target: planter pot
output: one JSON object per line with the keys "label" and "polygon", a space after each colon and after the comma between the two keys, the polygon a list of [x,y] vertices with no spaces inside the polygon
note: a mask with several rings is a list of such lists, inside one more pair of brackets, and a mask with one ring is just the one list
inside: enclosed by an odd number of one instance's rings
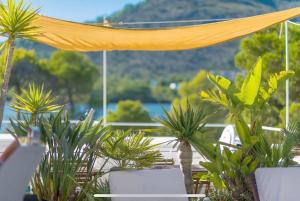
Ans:
{"label": "planter pot", "polygon": [[[26,194],[24,197],[23,201],[39,201],[36,195],[30,194]],[[44,201],[48,201],[46,200],[41,200]]]}

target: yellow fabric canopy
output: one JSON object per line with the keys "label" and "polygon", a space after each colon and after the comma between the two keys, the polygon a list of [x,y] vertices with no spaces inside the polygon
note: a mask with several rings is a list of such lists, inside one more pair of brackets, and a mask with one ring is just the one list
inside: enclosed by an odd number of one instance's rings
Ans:
{"label": "yellow fabric canopy", "polygon": [[34,26],[39,26],[41,34],[33,39],[37,41],[60,49],[78,51],[83,51],[120,50],[134,50],[157,51],[185,50],[189,49],[206,47],[221,43],[253,33],[289,19],[296,17],[300,15],[300,7],[292,9],[261,15],[201,25],[154,29],[126,29],[96,26],[65,21],[43,16],[39,16],[34,22]]}

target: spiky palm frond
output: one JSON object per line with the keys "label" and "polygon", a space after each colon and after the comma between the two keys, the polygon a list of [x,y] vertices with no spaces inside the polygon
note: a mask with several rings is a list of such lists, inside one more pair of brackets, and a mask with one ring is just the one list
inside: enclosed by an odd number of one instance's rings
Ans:
{"label": "spiky palm frond", "polygon": [[255,151],[257,152],[256,154],[260,160],[260,164],[263,167],[287,167],[293,164],[294,163],[293,159],[294,157],[293,150],[300,142],[300,124],[298,123],[290,123],[288,128],[281,131],[283,137],[282,138],[280,143],[278,144],[272,144],[266,140],[267,139],[263,136],[260,137],[258,142],[255,146]]}
{"label": "spiky palm frond", "polygon": [[144,133],[140,131],[138,133],[134,133],[130,130],[127,131],[119,130],[108,132],[104,138],[105,139],[100,145],[100,152],[97,152],[101,155],[113,159],[118,167],[124,168],[135,167],[139,168],[146,167],[150,167],[155,162],[161,158],[161,155],[159,151],[154,149],[159,145],[155,144],[151,144],[152,140],[153,139],[144,137]]}
{"label": "spiky palm frond", "polygon": [[13,40],[17,38],[22,38],[29,39],[39,34],[39,30],[38,32],[39,27],[33,25],[32,23],[37,17],[37,15],[39,11],[39,9],[33,10],[31,8],[31,4],[25,5],[24,1],[22,0],[16,2],[13,0],[7,0],[7,5],[0,3],[0,35],[5,36],[9,38],[9,40]]}
{"label": "spiky palm frond", "polygon": [[20,95],[15,94],[15,100],[13,100],[13,102],[10,107],[16,111],[18,111],[37,115],[40,114],[59,111],[58,110],[62,107],[60,105],[54,104],[57,98],[53,97],[52,98],[52,93],[51,91],[45,92],[44,90],[44,86],[39,87],[34,84],[29,84],[29,88],[28,90],[24,89],[22,89],[22,94]]}
{"label": "spiky palm frond", "polygon": [[[51,116],[42,120],[40,126],[42,135],[45,136],[48,147],[48,150],[41,161],[38,169],[33,177],[32,182],[33,191],[40,199],[49,200],[69,201],[70,200],[94,200],[93,195],[99,191],[101,187],[98,179],[102,176],[102,170],[99,170],[98,174],[94,176],[93,167],[97,157],[94,153],[97,150],[98,142],[102,140],[105,134],[110,129],[107,127],[103,127],[101,122],[94,124],[92,116],[94,111],[90,111],[87,117],[82,122],[72,125],[67,115],[65,115],[63,110],[62,110],[54,116]],[[79,183],[78,178],[78,174],[84,174],[89,180]],[[80,187],[80,191],[76,191],[78,187]]]}
{"label": "spiky palm frond", "polygon": [[207,114],[202,110],[191,106],[191,105],[187,100],[186,108],[182,108],[184,107],[180,105],[177,106],[173,105],[171,111],[169,112],[164,109],[164,112],[166,116],[164,117],[159,118],[158,121],[164,126],[160,131],[161,133],[170,134],[171,134],[179,140],[187,140],[187,141],[191,140],[194,135],[199,132],[202,132],[206,122],[207,116]]}

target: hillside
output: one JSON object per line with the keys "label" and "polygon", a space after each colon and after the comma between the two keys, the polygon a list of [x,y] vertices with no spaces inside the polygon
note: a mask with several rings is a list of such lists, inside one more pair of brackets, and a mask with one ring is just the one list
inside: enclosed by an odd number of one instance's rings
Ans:
{"label": "hillside", "polygon": [[[146,78],[153,79],[158,77],[175,76],[179,74],[182,76],[191,76],[201,68],[215,70],[222,68],[225,71],[235,71],[233,60],[235,54],[238,49],[239,41],[234,41],[225,44],[203,49],[175,52],[110,52],[108,55],[109,69],[109,73],[121,75],[126,74],[135,79],[142,78]],[[143,21],[147,22],[151,21],[180,20],[208,19],[213,18],[231,18],[248,16],[267,12],[284,8],[300,5],[299,0],[184,0],[146,0],[134,5],[128,5],[120,11],[112,14],[108,20],[112,22],[139,22]],[[47,48],[42,45],[20,42],[20,46],[31,47],[39,50],[38,52],[44,56],[48,56],[53,48]],[[142,27],[146,28],[153,27],[159,27],[159,24],[151,25],[117,25],[123,27]],[[89,56],[98,64],[100,59],[99,54],[93,53]],[[175,24],[164,24],[162,26],[175,26]],[[96,21],[101,22],[102,17],[98,17]],[[176,24],[177,25],[191,25],[189,24]]]}

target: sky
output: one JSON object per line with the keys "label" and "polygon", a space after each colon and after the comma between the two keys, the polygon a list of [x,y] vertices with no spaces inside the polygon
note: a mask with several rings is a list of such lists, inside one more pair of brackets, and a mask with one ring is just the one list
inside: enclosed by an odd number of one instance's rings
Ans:
{"label": "sky", "polygon": [[44,15],[56,18],[73,21],[79,22],[83,22],[89,20],[95,20],[97,16],[103,16],[108,15],[116,11],[120,10],[127,4],[134,4],[139,2],[142,0],[25,0],[25,2],[31,2],[33,8],[39,8],[41,9],[40,13]]}

